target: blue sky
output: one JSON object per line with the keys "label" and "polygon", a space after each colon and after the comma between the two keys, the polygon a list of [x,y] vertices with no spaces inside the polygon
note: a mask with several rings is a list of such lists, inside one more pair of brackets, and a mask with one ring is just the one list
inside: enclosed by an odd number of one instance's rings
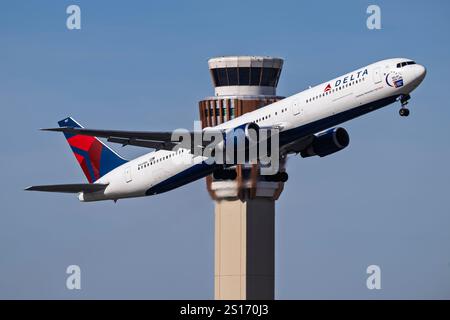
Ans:
{"label": "blue sky", "polygon": [[[424,82],[414,93],[410,103],[411,115],[408,119],[398,117],[398,104],[344,124],[352,139],[348,149],[323,159],[291,157],[288,164],[289,181],[277,205],[276,232],[276,297],[280,299],[338,298],[390,299],[395,298],[450,298],[450,207],[448,201],[450,174],[448,79],[450,48],[448,40],[450,4],[446,1],[225,1],[54,1],[3,1],[0,12],[0,95],[2,148],[0,162],[3,171],[0,192],[0,298],[94,298],[213,299],[213,206],[202,180],[163,195],[126,201],[82,204],[73,196],[22,192],[29,184],[84,182],[84,177],[61,135],[37,131],[69,115],[88,127],[143,130],[169,130],[180,127],[191,128],[198,115],[197,101],[213,93],[206,60],[212,56],[236,54],[281,56],[285,62],[277,93],[287,96],[375,61],[391,57],[409,57],[426,66],[429,72]],[[82,291],[70,291],[65,288],[66,266],[78,264],[82,271]],[[66,6],[77,3],[82,9],[82,30],[66,30]],[[369,4],[379,4],[382,15],[382,30],[371,31],[366,28],[366,9]],[[380,265],[382,273],[382,290],[366,289],[366,267],[372,264]],[[123,155],[130,158],[147,151],[141,148],[115,148]]]}

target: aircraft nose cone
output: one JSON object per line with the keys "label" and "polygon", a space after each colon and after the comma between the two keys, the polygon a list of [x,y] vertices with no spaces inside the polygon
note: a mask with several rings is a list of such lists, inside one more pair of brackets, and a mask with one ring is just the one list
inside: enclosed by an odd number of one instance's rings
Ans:
{"label": "aircraft nose cone", "polygon": [[421,65],[416,65],[416,76],[420,82],[425,78],[427,71],[425,67]]}

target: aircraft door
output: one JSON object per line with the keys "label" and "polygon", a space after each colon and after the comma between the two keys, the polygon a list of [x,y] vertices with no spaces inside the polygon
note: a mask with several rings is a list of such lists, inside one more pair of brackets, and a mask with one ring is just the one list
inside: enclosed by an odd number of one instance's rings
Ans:
{"label": "aircraft door", "polygon": [[303,109],[300,105],[298,101],[294,101],[293,106],[293,114],[296,115],[301,115],[303,113]]}
{"label": "aircraft door", "polygon": [[125,173],[124,171],[125,176],[125,180],[127,184],[128,183],[132,181],[131,168],[132,167],[128,167],[126,168],[125,169]]}
{"label": "aircraft door", "polygon": [[374,83],[377,84],[381,82],[382,82],[381,68],[378,67],[374,69],[373,80],[374,78]]}

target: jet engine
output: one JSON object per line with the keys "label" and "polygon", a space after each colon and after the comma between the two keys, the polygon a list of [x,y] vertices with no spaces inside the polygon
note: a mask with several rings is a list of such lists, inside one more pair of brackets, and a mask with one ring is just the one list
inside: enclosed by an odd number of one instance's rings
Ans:
{"label": "jet engine", "polygon": [[300,153],[303,158],[314,156],[324,157],[339,151],[347,147],[350,141],[349,136],[347,132],[344,128],[338,127],[339,128],[334,128],[315,135],[312,143]]}

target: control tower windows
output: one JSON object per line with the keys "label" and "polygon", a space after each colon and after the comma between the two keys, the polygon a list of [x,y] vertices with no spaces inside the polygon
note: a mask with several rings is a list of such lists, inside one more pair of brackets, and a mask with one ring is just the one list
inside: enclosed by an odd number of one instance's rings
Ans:
{"label": "control tower windows", "polygon": [[216,68],[211,70],[212,75],[214,84],[216,87],[227,86],[240,86],[238,85],[247,86],[249,85],[254,86],[265,86],[274,87],[277,85],[281,69],[268,67],[264,68],[256,67],[228,67],[226,68]]}
{"label": "control tower windows", "polygon": [[279,79],[281,74],[281,70],[279,67],[277,70],[276,68],[277,72],[275,82],[275,86],[279,85],[278,84]]}
{"label": "control tower windows", "polygon": [[251,67],[250,70],[251,74],[250,85],[257,86],[260,84],[261,76],[261,67]]}
{"label": "control tower windows", "polygon": [[277,73],[277,69],[273,68],[264,68],[263,70],[261,82],[261,86],[275,86]]}
{"label": "control tower windows", "polygon": [[238,78],[238,68],[225,68],[227,69],[228,77],[228,85],[233,86],[239,85]]}
{"label": "control tower windows", "polygon": [[239,67],[239,85],[250,85],[250,67]]}
{"label": "control tower windows", "polygon": [[217,71],[217,78],[215,82],[216,84],[216,86],[224,86],[228,85],[228,78],[227,73],[225,68],[221,68],[219,69],[214,69],[212,70]]}

